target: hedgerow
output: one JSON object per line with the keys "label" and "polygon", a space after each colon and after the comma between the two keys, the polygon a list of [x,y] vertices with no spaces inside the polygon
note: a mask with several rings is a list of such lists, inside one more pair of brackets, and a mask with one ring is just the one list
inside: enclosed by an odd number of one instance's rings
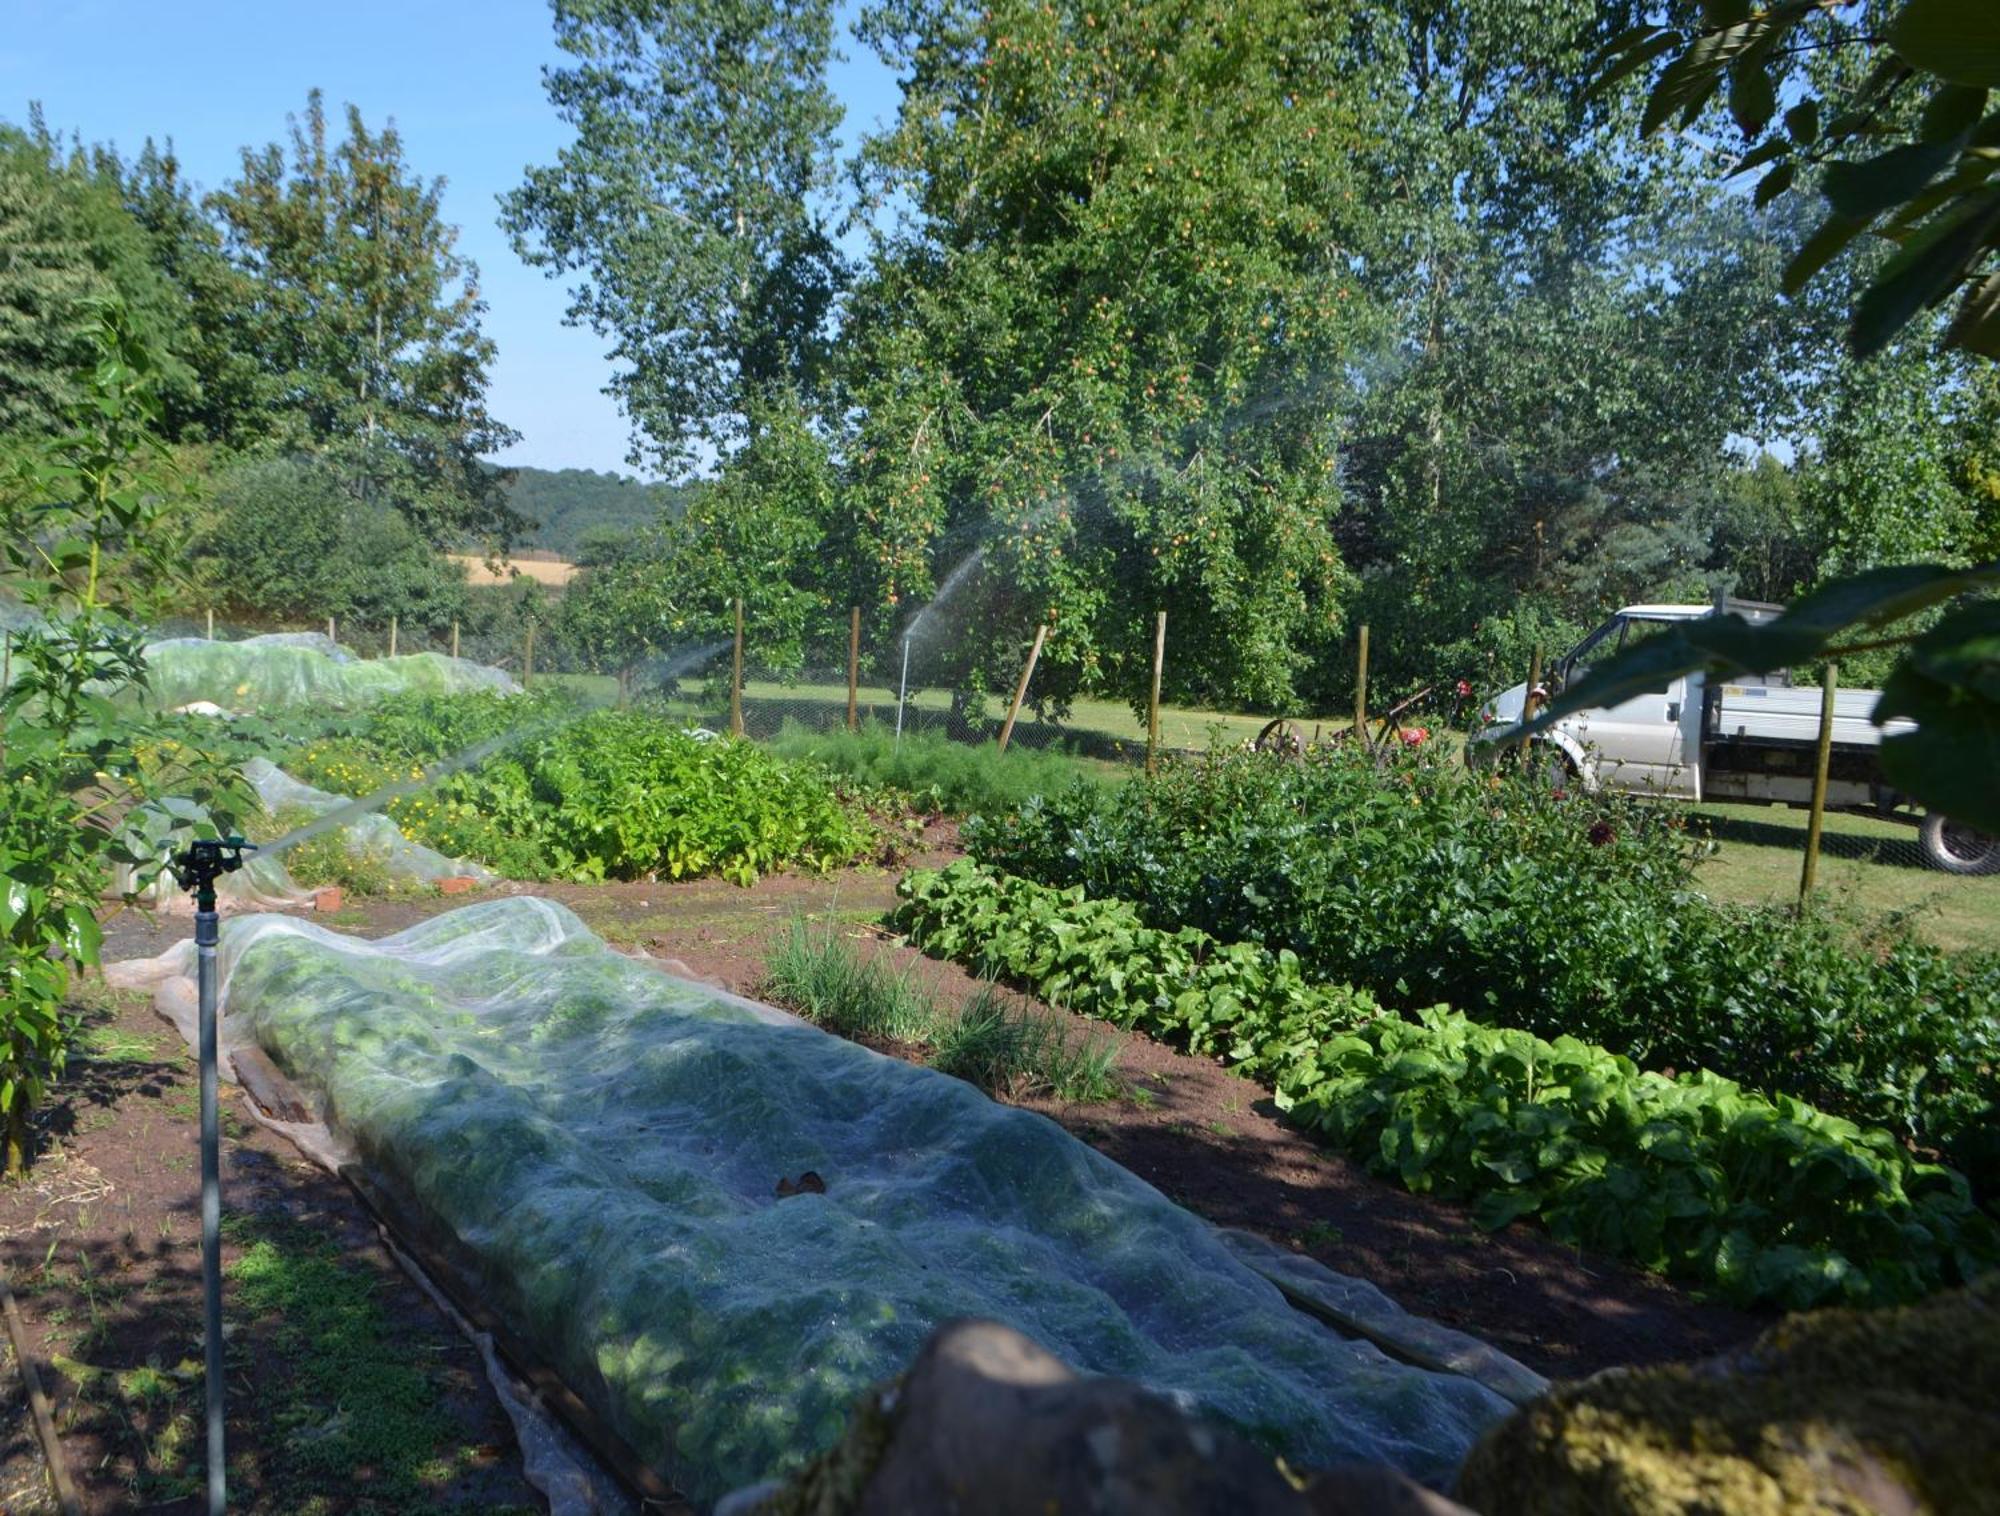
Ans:
{"label": "hedgerow", "polygon": [[1456,762],[1406,754],[1379,762],[1339,749],[1292,762],[1257,754],[1217,755],[1112,789],[1078,787],[967,826],[972,855],[1009,873],[1131,902],[1147,923],[1197,926],[1218,938],[1295,952],[1311,978],[1362,985],[1405,1010],[1444,1000],[1487,1022],[1600,1044],[1650,1069],[1704,1068],[1772,1094],[1788,1094],[1945,1154],[1985,1190],[2000,1190],[1994,1102],[2000,1098],[2000,954],[1948,954],[1907,935],[1857,946],[1851,927],[1820,913],[1714,905],[1693,886],[1699,847],[1663,808],[1542,791],[1525,781],[1467,774]]}
{"label": "hedgerow", "polygon": [[1242,943],[1224,945],[1195,928],[1153,929],[1130,904],[1034,884],[964,862],[903,880],[896,920],[918,946],[1072,1008],[1221,1058],[1272,1087],[1292,1119],[1414,1190],[1474,1201],[1475,1217],[1489,1228],[1534,1215],[1558,1238],[1708,1286],[1727,1299],[1800,1308],[1828,1301],[1901,1302],[1970,1277],[2000,1258],[2000,1231],[1974,1204],[1961,1174],[1913,1159],[1887,1131],[1863,1128],[1787,1096],[1765,1097],[1706,1071],[1668,1077],[1568,1035],[1548,1041],[1521,1030],[1483,1026],[1441,1005],[1402,1019],[1361,990],[1309,983],[1295,954]]}

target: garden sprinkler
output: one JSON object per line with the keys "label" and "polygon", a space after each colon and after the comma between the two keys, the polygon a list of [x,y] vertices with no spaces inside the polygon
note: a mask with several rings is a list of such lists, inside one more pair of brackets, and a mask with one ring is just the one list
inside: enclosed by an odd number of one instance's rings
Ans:
{"label": "garden sprinkler", "polygon": [[904,706],[907,688],[907,676],[911,637],[907,635],[903,641],[903,646],[895,738],[895,747],[899,750],[904,717]]}
{"label": "garden sprinkler", "polygon": [[216,959],[219,931],[215,884],[220,875],[242,868],[245,851],[255,847],[240,837],[195,840],[168,865],[180,886],[196,896],[195,935],[197,956],[200,1113],[202,1259],[203,1267],[208,1510],[211,1516],[222,1516],[226,1500],[224,1437],[224,1383],[220,1249],[220,1200],[217,1071],[218,1066]]}

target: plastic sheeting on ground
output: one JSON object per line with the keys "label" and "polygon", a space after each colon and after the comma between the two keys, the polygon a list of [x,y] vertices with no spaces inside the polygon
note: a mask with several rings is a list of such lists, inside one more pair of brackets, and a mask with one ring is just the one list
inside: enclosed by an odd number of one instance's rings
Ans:
{"label": "plastic sheeting on ground", "polygon": [[[391,818],[379,811],[360,816],[339,828],[344,846],[353,854],[372,856],[393,880],[432,884],[447,877],[468,877],[487,885],[499,877],[475,862],[455,859],[409,840]],[[298,884],[283,863],[283,855],[258,851],[246,855],[244,867],[217,880],[218,907],[225,912],[301,907],[312,899],[312,891]],[[127,840],[148,857],[163,858],[185,846],[197,826],[215,832],[209,811],[191,800],[170,798],[143,804],[128,815],[123,823]],[[299,810],[315,816],[350,803],[349,798],[309,786],[260,756],[245,763],[242,773],[270,815]],[[131,865],[120,864],[114,873],[113,891],[164,909],[192,908],[170,875],[158,872],[142,889],[135,889],[141,874]]]}
{"label": "plastic sheeting on ground", "polygon": [[[339,828],[348,851],[373,855],[394,879],[433,882],[450,877],[470,877],[486,884],[499,877],[478,863],[452,858],[408,839],[387,813],[378,810],[355,818]],[[269,814],[275,817],[288,811],[303,811],[316,816],[352,803],[348,797],[321,790],[291,776],[261,756],[245,762],[242,772]]]}
{"label": "plastic sheeting on ground", "polygon": [[[221,952],[225,1047],[254,1039],[308,1092],[386,1186],[476,1258],[485,1296],[637,1452],[700,1502],[793,1466],[835,1441],[856,1393],[905,1366],[927,1334],[948,1317],[981,1314],[1013,1325],[1085,1369],[1134,1377],[1245,1430],[1301,1466],[1377,1460],[1440,1483],[1506,1403],[1466,1377],[1408,1367],[1297,1312],[1205,1224],[1043,1117],[995,1103],[962,1081],[882,1056],[616,955],[553,902],[518,897],[464,907],[373,943],[287,917],[249,916],[225,924]],[[824,1180],[824,1193],[776,1194],[809,1170]]]}
{"label": "plastic sheeting on ground", "polygon": [[453,693],[468,690],[518,691],[519,685],[501,669],[429,652],[363,661],[318,633],[280,633],[234,641],[176,638],[150,643],[146,649],[152,703],[169,710],[204,701],[238,713],[309,704],[344,708],[363,706],[391,693]]}

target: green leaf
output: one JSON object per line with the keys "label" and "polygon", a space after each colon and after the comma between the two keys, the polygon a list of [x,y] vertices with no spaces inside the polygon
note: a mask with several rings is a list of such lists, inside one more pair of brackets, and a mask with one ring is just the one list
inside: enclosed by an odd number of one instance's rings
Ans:
{"label": "green leaf", "polygon": [[[1591,98],[1601,96],[1622,80],[1647,65],[1681,41],[1680,35],[1672,31],[1659,31],[1643,42],[1633,46],[1615,63],[1593,82],[1587,93]],[[1649,33],[1654,29],[1645,28]]]}
{"label": "green leaf", "polygon": [[1912,66],[1959,84],[1982,86],[2000,85],[2000,9],[1988,0],[1908,0],[1887,29],[1886,40],[1895,53]]}
{"label": "green leaf", "polygon": [[1756,207],[1762,208],[1790,188],[1794,182],[1796,165],[1788,162],[1773,169],[1760,180],[1753,195],[1753,202]]}
{"label": "green leaf", "polygon": [[1839,161],[1828,165],[1824,180],[1824,193],[1836,216],[1865,221],[1917,194],[1957,159],[1960,143],[1955,139],[1947,141],[1909,143],[1860,162]]}
{"label": "green leaf", "polygon": [[1776,91],[1767,69],[1759,59],[1747,57],[1738,61],[1730,71],[1729,105],[1732,117],[1747,138],[1761,134],[1776,110]]}
{"label": "green leaf", "polygon": [[1784,113],[1783,119],[1786,130],[1794,142],[1801,146],[1812,146],[1820,136],[1819,105],[1816,99],[1808,98],[1793,106]]}
{"label": "green leaf", "polygon": [[1991,246],[2000,223],[2000,187],[1971,196],[1955,210],[1945,211],[1915,234],[1896,255],[1887,262],[1857,303],[1850,338],[1856,356],[1865,358],[1880,350],[1920,309],[1936,301],[1964,276],[1972,264]]}
{"label": "green leaf", "polygon": [[1789,295],[1797,295],[1813,276],[1867,229],[1868,221],[1831,214],[1803,245],[1786,266],[1782,278],[1782,290]]}
{"label": "green leaf", "polygon": [[1720,85],[1724,69],[1756,43],[1769,25],[1763,21],[1750,21],[1703,33],[1661,74],[1648,101],[1641,123],[1641,135],[1650,135],[1678,112],[1685,122],[1693,120]]}
{"label": "green leaf", "polygon": [[2000,360],[2000,271],[1996,271],[1973,283],[1967,290],[1944,338],[1946,344]]}
{"label": "green leaf", "polygon": [[1936,93],[1926,107],[1918,127],[1918,137],[1922,142],[1962,141],[1982,119],[1988,92],[1985,88],[1960,85],[1947,85]]}
{"label": "green leaf", "polygon": [[1882,752],[1883,769],[1892,782],[1932,809],[1981,830],[2000,836],[2000,699],[2000,603],[1988,601],[1955,611],[1917,641],[1887,682],[1874,717],[1879,724],[1901,715],[1917,721],[1917,731],[1885,740]]}

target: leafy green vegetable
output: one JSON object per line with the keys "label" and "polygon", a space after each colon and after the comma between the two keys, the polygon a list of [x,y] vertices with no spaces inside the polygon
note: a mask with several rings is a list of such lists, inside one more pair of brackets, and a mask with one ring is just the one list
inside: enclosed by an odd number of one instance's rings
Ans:
{"label": "leafy green vegetable", "polygon": [[1673,812],[1575,794],[1552,796],[1528,781],[1468,774],[1457,764],[1408,754],[1386,764],[1334,751],[1294,764],[1255,754],[1221,755],[1110,790],[1080,788],[1024,805],[1014,817],[970,822],[964,834],[975,857],[1011,873],[1129,901],[1149,925],[1193,925],[1217,937],[1296,952],[1309,977],[1364,985],[1390,1005],[1408,1009],[1444,1000],[1480,1018],[1550,1037],[1570,1033],[1656,1069],[1704,1068],[1766,1092],[1787,1094],[1946,1155],[1985,1193],[2000,1188],[2000,954],[1950,955],[1904,935],[1858,950],[1849,930],[1823,915],[1716,906],[1692,887],[1698,847]]}
{"label": "leafy green vegetable", "polygon": [[1269,1085],[1291,1118],[1414,1190],[1473,1200],[1483,1226],[1536,1215],[1557,1237],[1711,1286],[1728,1299],[1803,1307],[1831,1300],[1877,1303],[1910,1300],[2000,1261],[2000,1229],[1974,1205],[1964,1177],[1912,1159],[1887,1131],[1865,1129],[1784,1095],[1769,1099],[1704,1071],[1668,1078],[1568,1035],[1546,1041],[1523,1031],[1483,1026],[1443,1006],[1418,1011],[1410,1022],[1383,1010],[1364,991],[1306,983],[1295,955],[1243,943],[1223,945],[1194,928],[1150,929],[1129,904],[1046,887],[960,862],[941,872],[914,872],[900,884],[897,921],[921,947],[1075,1009],[1222,1058]]}

